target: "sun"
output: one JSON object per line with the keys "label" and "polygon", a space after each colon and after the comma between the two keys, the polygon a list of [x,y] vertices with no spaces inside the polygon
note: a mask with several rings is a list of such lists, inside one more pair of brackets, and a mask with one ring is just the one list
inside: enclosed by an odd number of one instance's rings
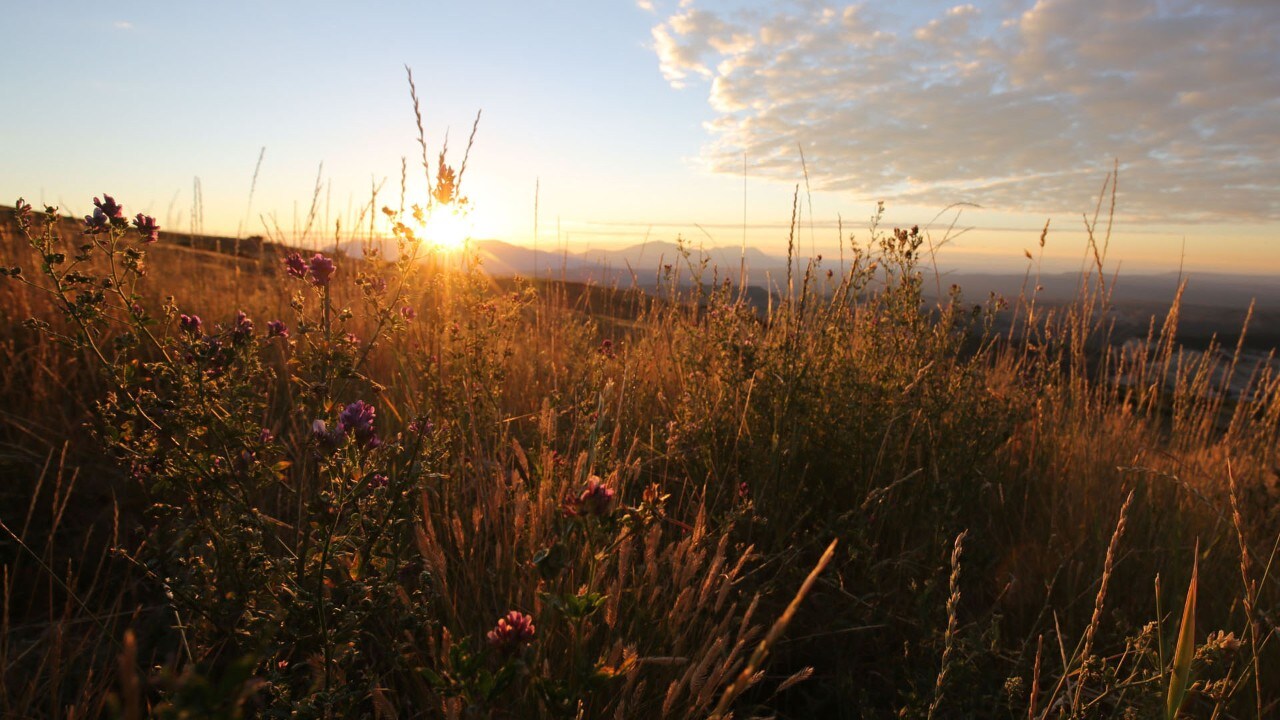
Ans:
{"label": "sun", "polygon": [[471,237],[473,225],[468,209],[459,208],[448,205],[437,205],[428,214],[421,236],[424,243],[439,250],[450,252],[463,249]]}

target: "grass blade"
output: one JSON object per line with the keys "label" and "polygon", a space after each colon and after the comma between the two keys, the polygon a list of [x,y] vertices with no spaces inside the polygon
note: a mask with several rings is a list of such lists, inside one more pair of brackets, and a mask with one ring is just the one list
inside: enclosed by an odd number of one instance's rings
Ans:
{"label": "grass blade", "polygon": [[1178,714],[1185,697],[1190,678],[1190,671],[1195,649],[1195,617],[1198,576],[1198,548],[1197,559],[1189,585],[1180,627],[1178,640],[1171,668],[1171,675],[1166,705],[1166,720],[1174,720]]}

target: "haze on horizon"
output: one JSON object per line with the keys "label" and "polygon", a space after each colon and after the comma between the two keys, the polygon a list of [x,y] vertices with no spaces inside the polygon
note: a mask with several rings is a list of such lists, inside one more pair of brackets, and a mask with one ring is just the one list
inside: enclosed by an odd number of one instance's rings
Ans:
{"label": "haze on horizon", "polygon": [[[351,3],[106,4],[33,2],[5,11],[12,31],[0,52],[5,77],[21,79],[0,119],[0,205],[22,196],[83,214],[94,195],[112,192],[131,210],[153,213],[170,232],[190,231],[198,176],[205,232],[262,234],[264,218],[292,228],[319,187],[327,234],[339,217],[348,228],[375,186],[384,182],[379,204],[398,205],[401,157],[409,159],[409,200],[424,193],[403,65],[413,67],[433,149],[446,137],[458,158],[476,111],[484,110],[464,189],[475,203],[474,234],[531,245],[537,185],[541,247],[602,248],[683,236],[698,245],[754,247],[775,255],[785,249],[794,189],[800,186],[800,250],[833,253],[838,223],[865,240],[867,219],[884,199],[886,226],[930,223],[939,239],[956,216],[946,207],[967,202],[956,228],[973,227],[947,250],[946,261],[964,267],[1017,268],[1050,219],[1049,265],[1073,266],[1083,251],[1082,214],[1092,212],[1106,172],[1119,163],[1118,216],[1110,253],[1128,271],[1192,269],[1261,273],[1280,271],[1280,57],[1280,3],[1237,0],[1206,5],[1183,0],[994,0],[964,4],[928,0],[895,10],[873,3],[680,0],[609,4],[581,1],[541,6],[503,1],[483,12],[457,4]],[[263,147],[263,164],[250,200],[250,182]]]}

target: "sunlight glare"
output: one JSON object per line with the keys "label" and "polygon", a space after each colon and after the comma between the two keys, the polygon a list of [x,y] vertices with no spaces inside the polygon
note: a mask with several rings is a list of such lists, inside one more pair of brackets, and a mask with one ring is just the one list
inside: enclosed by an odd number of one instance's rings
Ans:
{"label": "sunlight glare", "polygon": [[472,223],[469,210],[446,206],[438,206],[428,215],[422,235],[423,242],[434,248],[447,252],[462,250],[472,235]]}

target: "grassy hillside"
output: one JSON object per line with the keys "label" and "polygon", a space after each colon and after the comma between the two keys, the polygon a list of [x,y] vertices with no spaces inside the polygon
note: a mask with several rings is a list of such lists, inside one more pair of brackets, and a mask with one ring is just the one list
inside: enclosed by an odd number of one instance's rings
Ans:
{"label": "grassy hillside", "polygon": [[5,717],[790,717],[1271,717],[1280,712],[1280,580],[1271,568],[1280,535],[1276,450],[1280,381],[1267,366],[1233,362],[1240,353],[1182,349],[1175,341],[1178,296],[1139,342],[1111,343],[1105,287],[1090,281],[1074,303],[1047,308],[1034,297],[926,300],[916,230],[873,231],[848,238],[845,273],[801,266],[762,312],[732,278],[677,262],[654,294],[490,278],[479,264],[414,245],[414,218],[397,216],[401,260],[296,257],[270,244],[238,256],[146,238],[110,213],[98,233],[39,209],[4,213],[0,293],[0,473],[0,550],[4,587],[0,708]]}

